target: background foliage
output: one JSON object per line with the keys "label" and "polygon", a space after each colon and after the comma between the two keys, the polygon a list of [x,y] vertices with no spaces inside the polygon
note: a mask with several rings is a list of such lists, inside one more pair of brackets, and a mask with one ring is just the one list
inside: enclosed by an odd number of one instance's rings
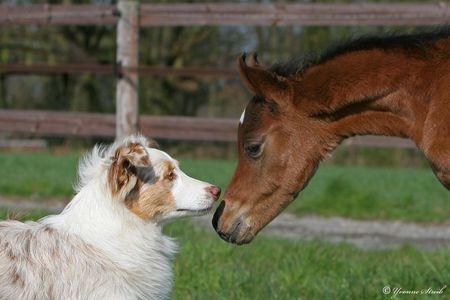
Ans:
{"label": "background foliage", "polygon": [[[161,65],[174,67],[193,66],[217,68],[235,68],[236,58],[243,52],[258,52],[261,63],[268,65],[295,57],[320,53],[331,44],[341,42],[355,36],[391,32],[411,32],[419,29],[411,27],[364,26],[200,26],[178,27],[145,27],[140,30],[140,65]],[[52,64],[75,63],[90,63],[111,64],[115,62],[116,26],[29,26],[19,25],[3,27],[0,33],[0,63]],[[115,77],[111,75],[70,75],[65,74],[45,76],[27,75],[7,75],[0,71],[0,109],[35,109],[92,112],[115,112]],[[164,77],[140,76],[140,113],[155,115],[176,115],[238,118],[250,96],[238,79],[205,80],[191,77],[169,76]],[[402,150],[364,151],[342,151],[330,161],[342,163],[411,165],[425,166],[423,159],[415,153],[411,154]],[[234,158],[235,154],[234,145],[226,143],[184,143],[163,141],[162,145],[178,155],[221,157]],[[13,5],[52,3],[50,4],[115,4],[114,0],[5,0],[1,2]],[[289,1],[283,3],[298,2],[360,3],[389,1]],[[251,0],[247,1],[226,1],[237,3],[279,3],[279,1]],[[198,2],[215,2],[211,1],[164,1],[141,1],[141,3]],[[440,1],[419,1],[423,3]]]}

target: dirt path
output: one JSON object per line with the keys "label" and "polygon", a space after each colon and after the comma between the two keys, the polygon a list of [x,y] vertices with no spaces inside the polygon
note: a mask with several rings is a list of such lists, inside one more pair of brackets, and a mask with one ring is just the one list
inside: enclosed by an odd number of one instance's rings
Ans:
{"label": "dirt path", "polygon": [[[363,221],[348,219],[337,217],[327,218],[316,216],[310,216],[298,217],[288,213],[284,213],[279,216],[261,232],[261,235],[266,235],[298,240],[305,240],[318,239],[327,241],[333,243],[346,242],[363,249],[382,249],[399,247],[404,244],[409,244],[426,249],[450,248],[450,225],[427,225],[397,221]],[[56,213],[62,210],[66,202],[60,200],[38,201],[32,201],[20,199],[6,198],[0,196],[0,207],[15,210],[27,210],[40,209],[50,211]],[[207,215],[199,218],[195,218],[194,222],[208,230],[213,231],[211,224],[211,215]]]}
{"label": "dirt path", "polygon": [[[450,248],[450,225],[426,225],[396,221],[363,221],[348,219],[337,217],[326,218],[317,216],[310,216],[298,217],[292,214],[287,213],[283,213],[268,225],[260,234],[298,240],[311,240],[315,239],[324,240],[333,243],[346,242],[354,245],[362,249],[386,249],[399,247],[405,244],[409,244],[426,249]],[[211,220],[211,216],[197,218],[196,222],[208,228],[212,231]]]}

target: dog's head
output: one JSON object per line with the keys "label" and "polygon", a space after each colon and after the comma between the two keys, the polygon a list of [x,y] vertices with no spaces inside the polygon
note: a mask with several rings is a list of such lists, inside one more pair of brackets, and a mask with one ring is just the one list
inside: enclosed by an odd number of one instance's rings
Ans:
{"label": "dog's head", "polygon": [[183,216],[204,214],[211,210],[214,202],[220,195],[220,188],[205,182],[197,180],[186,175],[180,168],[179,162],[174,159],[164,152],[154,148],[150,148],[146,139],[140,136],[133,136],[120,143],[116,143],[106,150],[104,158],[107,162],[106,179],[106,186],[113,199],[122,203],[129,211],[144,221],[154,220],[159,222]]}

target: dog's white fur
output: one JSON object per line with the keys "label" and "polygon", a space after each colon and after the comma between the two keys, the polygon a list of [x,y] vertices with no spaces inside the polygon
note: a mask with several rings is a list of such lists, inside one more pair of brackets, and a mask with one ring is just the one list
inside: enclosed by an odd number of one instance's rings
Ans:
{"label": "dog's white fur", "polygon": [[[177,162],[164,152],[148,147],[144,137],[134,136],[107,148],[97,147],[79,164],[79,182],[76,189],[77,194],[61,214],[47,217],[36,222],[0,221],[0,299],[163,299],[169,297],[172,283],[171,259],[176,250],[176,243],[161,233],[161,225],[168,220],[179,217],[204,213],[211,208],[216,196],[207,190],[211,185],[189,177],[180,170]],[[129,201],[148,201],[141,205],[151,206],[153,199],[141,199],[147,190],[151,190],[156,183],[169,184],[168,205],[151,216],[145,217],[146,210],[133,210],[125,204],[126,198],[134,191],[136,196]],[[122,168],[128,180],[116,193],[112,193],[111,172],[111,166],[123,161]],[[160,178],[168,163],[174,167],[170,179]],[[142,145],[145,152],[126,149],[130,145]]]}

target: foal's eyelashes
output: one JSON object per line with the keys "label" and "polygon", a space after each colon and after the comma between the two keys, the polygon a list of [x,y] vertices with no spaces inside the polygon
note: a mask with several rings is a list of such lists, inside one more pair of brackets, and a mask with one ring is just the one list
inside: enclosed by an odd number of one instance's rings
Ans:
{"label": "foal's eyelashes", "polygon": [[259,143],[253,142],[245,145],[244,144],[244,149],[248,157],[249,156],[251,158],[257,158],[261,155],[262,151],[262,143]]}

